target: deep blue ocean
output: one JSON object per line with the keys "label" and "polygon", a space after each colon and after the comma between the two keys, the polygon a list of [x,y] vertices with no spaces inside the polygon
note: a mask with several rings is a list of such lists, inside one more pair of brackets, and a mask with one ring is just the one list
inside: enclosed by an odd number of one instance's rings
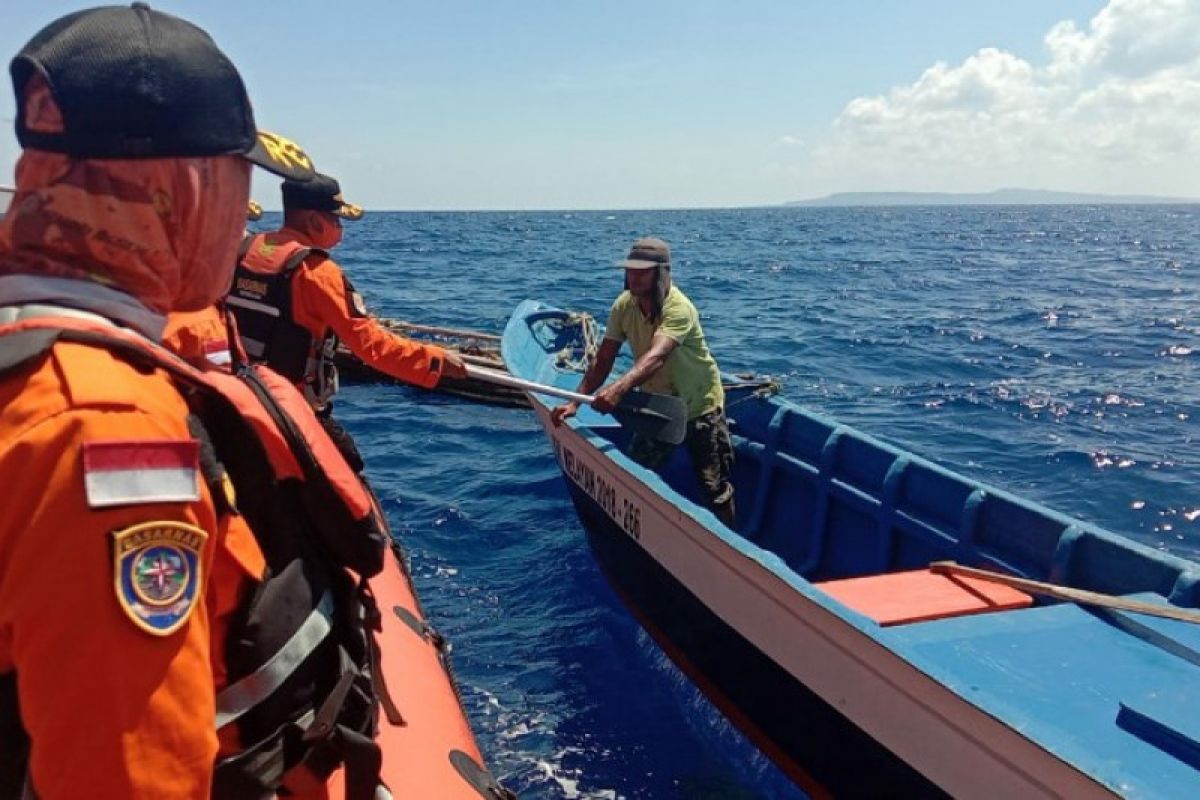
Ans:
{"label": "deep blue ocean", "polygon": [[[776,375],[789,399],[1002,488],[1176,554],[1200,560],[1200,206],[1094,207],[1090,206],[513,213],[376,213],[346,227],[346,241],[335,253],[376,314],[429,324],[500,331],[517,302],[528,297],[604,317],[623,280],[613,265],[638,235],[657,234],[673,244],[675,281],[699,307],[710,346],[725,371]],[[345,385],[337,403],[338,416],[356,436],[394,528],[411,553],[417,586],[433,622],[448,635],[469,716],[493,772],[524,798],[789,798],[801,796],[679,673],[619,604],[591,557],[547,442],[531,412],[478,405],[401,386]]]}

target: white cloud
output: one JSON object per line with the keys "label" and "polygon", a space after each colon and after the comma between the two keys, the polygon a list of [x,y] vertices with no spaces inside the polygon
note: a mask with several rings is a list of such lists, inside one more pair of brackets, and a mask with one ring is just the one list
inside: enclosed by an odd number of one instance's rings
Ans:
{"label": "white cloud", "polygon": [[803,140],[797,137],[790,135],[781,135],[777,140],[777,144],[787,147],[797,147],[803,145]]}
{"label": "white cloud", "polygon": [[849,102],[834,123],[831,137],[814,151],[813,169],[821,181],[844,188],[880,189],[975,190],[1018,185],[1045,188],[1200,195],[1200,0],[1112,0],[1083,30],[1069,20],[1054,25],[1044,37],[1047,60],[1039,65],[997,48],[984,48],[957,65],[935,62],[912,84],[894,87],[885,95],[857,98]]}

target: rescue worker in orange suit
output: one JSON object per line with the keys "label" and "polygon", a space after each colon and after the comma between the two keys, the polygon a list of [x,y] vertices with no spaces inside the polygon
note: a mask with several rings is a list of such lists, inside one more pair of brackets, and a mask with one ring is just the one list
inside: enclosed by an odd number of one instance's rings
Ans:
{"label": "rescue worker in orange suit", "polygon": [[219,303],[198,311],[174,312],[168,316],[162,339],[163,346],[195,365],[203,367],[212,366],[229,370],[234,359],[229,331],[229,325],[223,303]]}
{"label": "rescue worker in orange suit", "polygon": [[251,360],[264,362],[299,386],[352,466],[361,471],[363,462],[349,434],[332,417],[332,399],[338,387],[333,357],[339,340],[367,365],[396,379],[425,388],[434,388],[442,378],[466,378],[466,371],[460,356],[437,345],[418,343],[394,334],[368,313],[363,299],[328,252],[342,241],[342,219],[357,220],[364,216],[361,207],[344,202],[337,180],[319,173],[307,181],[286,180],[282,187],[284,225],[281,230],[257,235],[242,243],[242,254],[226,304],[236,319],[242,345]]}
{"label": "rescue worker in orange suit", "polygon": [[[214,686],[222,656],[211,617],[239,603],[239,592],[262,572],[262,556],[235,517],[219,518],[217,498],[199,474],[198,443],[189,428],[185,397],[162,369],[140,369],[98,347],[59,340],[32,361],[0,362],[0,474],[6,492],[0,507],[0,796],[23,791],[40,799],[208,797],[217,751]],[[84,324],[152,344],[158,340],[168,311],[205,309],[229,287],[248,196],[251,160],[287,178],[311,173],[306,157],[284,140],[255,132],[252,110],[238,72],[203,30],[137,3],[75,13],[46,26],[10,64],[17,104],[16,129],[23,151],[16,168],[16,199],[0,226],[0,351],[30,328],[60,321]]]}

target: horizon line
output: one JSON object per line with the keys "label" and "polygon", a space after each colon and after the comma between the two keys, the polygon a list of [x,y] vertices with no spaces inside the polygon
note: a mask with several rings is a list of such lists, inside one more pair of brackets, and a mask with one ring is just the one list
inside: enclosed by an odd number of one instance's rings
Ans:
{"label": "horizon line", "polygon": [[[374,208],[363,206],[366,214],[387,213],[627,213],[689,211],[723,211],[777,209],[800,210],[807,208],[889,208],[912,207],[1006,207],[1109,205],[1113,206],[1140,205],[1166,206],[1171,205],[1200,205],[1200,198],[1178,198],[1143,195],[1147,199],[1154,199],[1154,202],[1131,202],[1127,200],[1083,202],[1044,202],[980,203],[976,202],[927,204],[917,203],[878,203],[814,205],[797,205],[825,199],[824,197],[768,204],[717,206],[681,206],[608,208],[600,207],[561,208],[543,207],[517,208],[513,207],[431,208]],[[263,213],[282,213],[282,208],[264,208]],[[908,192],[908,194],[959,194],[938,192],[918,193]],[[859,192],[847,192],[835,194],[870,194]],[[881,192],[877,194],[902,194],[890,192]],[[960,193],[973,195],[987,193]]]}

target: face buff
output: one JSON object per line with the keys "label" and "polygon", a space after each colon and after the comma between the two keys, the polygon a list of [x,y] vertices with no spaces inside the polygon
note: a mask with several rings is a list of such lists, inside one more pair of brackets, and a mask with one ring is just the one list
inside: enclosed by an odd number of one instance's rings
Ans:
{"label": "face buff", "polygon": [[[22,154],[16,169],[17,194],[0,230],[0,274],[29,273],[86,280],[127,292],[152,311],[197,310],[217,301],[228,290],[249,193],[249,163],[237,156],[158,159],[73,159],[60,154],[30,149]],[[61,128],[62,120],[43,80],[34,78],[26,96],[26,115],[32,125],[45,129]]]}

